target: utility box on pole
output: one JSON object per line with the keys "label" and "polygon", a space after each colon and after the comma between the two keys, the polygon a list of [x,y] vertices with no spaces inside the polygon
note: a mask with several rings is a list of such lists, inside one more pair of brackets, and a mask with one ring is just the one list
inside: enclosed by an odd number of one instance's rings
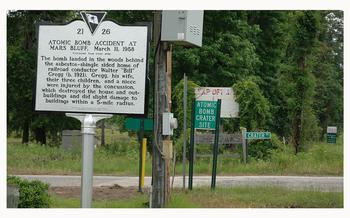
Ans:
{"label": "utility box on pole", "polygon": [[203,18],[204,12],[201,10],[163,10],[162,13],[161,41],[166,41],[186,46],[197,46],[202,47]]}

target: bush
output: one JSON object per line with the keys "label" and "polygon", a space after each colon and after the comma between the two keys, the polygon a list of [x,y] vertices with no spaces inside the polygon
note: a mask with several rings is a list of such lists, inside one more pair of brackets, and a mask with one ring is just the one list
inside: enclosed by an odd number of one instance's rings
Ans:
{"label": "bush", "polygon": [[284,146],[282,142],[279,139],[277,135],[272,133],[271,136],[271,140],[251,140],[249,141],[248,150],[248,154],[249,156],[254,158],[255,159],[269,160],[271,159],[271,155],[274,150],[282,150]]}
{"label": "bush", "polygon": [[48,208],[50,205],[50,198],[48,193],[48,189],[49,185],[36,180],[34,181],[29,181],[20,179],[19,177],[10,176],[6,178],[9,185],[13,185],[18,187],[20,196],[19,197],[19,203],[18,207],[21,208]]}
{"label": "bush", "polygon": [[[183,146],[184,138],[183,131],[177,139],[176,138],[174,144],[174,148],[176,151],[176,160],[179,161],[183,159]],[[189,159],[190,141],[190,130],[188,127],[186,134],[186,158]]]}
{"label": "bush", "polygon": [[240,81],[233,86],[236,96],[236,100],[239,104],[240,126],[245,127],[250,131],[256,129],[266,129],[267,124],[271,122],[271,107],[270,103],[267,98],[263,95],[263,93],[255,81],[257,79],[253,77],[249,77],[248,79]]}

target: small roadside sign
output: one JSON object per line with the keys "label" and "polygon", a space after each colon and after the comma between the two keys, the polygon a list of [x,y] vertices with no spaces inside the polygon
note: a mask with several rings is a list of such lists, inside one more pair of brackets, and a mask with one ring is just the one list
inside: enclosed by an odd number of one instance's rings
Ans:
{"label": "small roadside sign", "polygon": [[327,143],[334,144],[336,143],[337,127],[335,126],[327,126]]}
{"label": "small roadside sign", "polygon": [[336,144],[336,133],[327,133],[327,143],[332,144]]}
{"label": "small roadside sign", "polygon": [[245,134],[245,138],[248,139],[271,139],[271,133],[269,132],[246,132]]}
{"label": "small roadside sign", "polygon": [[239,104],[234,100],[236,99],[234,91],[232,87],[198,87],[196,88],[195,89],[195,97],[197,101],[216,101],[219,99],[223,100],[222,101],[222,105],[221,110],[220,117],[225,118],[234,118],[239,117]]}
{"label": "small roadside sign", "polygon": [[[127,118],[125,121],[125,128],[128,130],[140,130],[141,128],[141,119],[139,118]],[[153,129],[153,119],[146,118],[145,120],[144,118],[144,130],[147,131],[152,131]]]}
{"label": "small roadside sign", "polygon": [[199,129],[212,129],[212,130],[216,128],[216,123],[217,105],[217,101],[195,101],[195,123],[194,128]]}

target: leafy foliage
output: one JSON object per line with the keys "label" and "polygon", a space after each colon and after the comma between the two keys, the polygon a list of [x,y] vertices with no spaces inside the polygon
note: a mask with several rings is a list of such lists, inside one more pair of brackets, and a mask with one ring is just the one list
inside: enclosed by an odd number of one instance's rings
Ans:
{"label": "leafy foliage", "polygon": [[282,150],[284,146],[282,142],[281,142],[276,134],[272,134],[271,136],[271,140],[251,140],[249,141],[248,152],[248,156],[253,158],[255,159],[270,160],[272,155],[273,151],[278,150]]}
{"label": "leafy foliage", "polygon": [[[179,132],[183,131],[184,119],[183,120],[184,114],[183,107],[184,87],[184,80],[181,80],[175,87],[174,94],[173,92],[173,97],[175,104],[175,111],[174,109],[175,114],[178,119],[178,126],[177,131]],[[187,104],[186,111],[186,118],[187,128],[191,127],[190,126],[192,107],[192,102],[195,98],[195,88],[199,86],[191,80],[187,80],[187,99],[186,106]]]}
{"label": "leafy foliage", "polygon": [[33,181],[31,181],[23,180],[18,177],[13,176],[9,176],[8,178],[7,176],[7,183],[13,185],[18,186],[20,195],[19,198],[19,203],[18,207],[21,208],[48,208],[50,205],[50,198],[48,193],[48,189],[49,185],[41,182],[37,180]]}
{"label": "leafy foliage", "polygon": [[270,106],[268,101],[263,95],[257,84],[256,84],[251,77],[246,80],[244,80],[234,85],[234,89],[236,94],[236,99],[240,106],[240,110],[239,114],[240,118],[240,125],[247,128],[249,130],[265,129],[267,124],[270,120],[271,116],[270,110]]}
{"label": "leafy foliage", "polygon": [[[183,124],[182,97],[183,90],[182,83],[183,74],[187,74],[189,82],[188,111],[187,118],[189,124],[190,114],[190,102],[193,96],[191,89],[197,86],[235,87],[240,107],[240,119],[223,119],[224,129],[232,131],[242,126],[252,129],[264,129],[274,132],[280,137],[286,137],[288,142],[293,142],[299,149],[307,149],[308,141],[320,139],[328,125],[335,125],[342,130],[343,122],[343,11],[228,11],[204,11],[203,46],[199,48],[187,48],[173,44],[173,69],[172,73],[173,101],[172,109],[179,121],[179,127],[175,133],[175,138],[180,136]],[[63,23],[79,16],[78,11],[9,11],[7,22],[7,40],[8,44],[7,55],[7,107],[8,131],[23,131],[23,142],[29,142],[29,132],[38,141],[45,143],[46,136],[51,143],[59,141],[59,132],[65,128],[79,128],[79,121],[66,117],[61,113],[52,113],[48,115],[33,113],[32,102],[33,98],[32,89],[35,78],[36,43],[35,30],[35,22],[42,21]],[[126,11],[108,11],[108,17],[122,24],[141,22],[152,22],[153,16],[152,11]],[[154,70],[154,46],[151,46],[149,61],[149,118],[153,112]],[[117,116],[109,121],[110,126],[116,123],[122,131],[124,116]]]}

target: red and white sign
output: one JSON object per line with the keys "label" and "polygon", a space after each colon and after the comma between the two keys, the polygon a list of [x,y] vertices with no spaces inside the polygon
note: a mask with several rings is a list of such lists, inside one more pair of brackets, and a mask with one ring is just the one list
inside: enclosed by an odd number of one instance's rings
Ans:
{"label": "red and white sign", "polygon": [[227,87],[197,87],[199,88],[195,88],[195,96],[196,100],[205,101],[216,101],[221,98],[221,117],[226,118],[231,118],[238,117],[239,108],[239,104],[235,101],[235,97],[234,93],[233,88]]}

